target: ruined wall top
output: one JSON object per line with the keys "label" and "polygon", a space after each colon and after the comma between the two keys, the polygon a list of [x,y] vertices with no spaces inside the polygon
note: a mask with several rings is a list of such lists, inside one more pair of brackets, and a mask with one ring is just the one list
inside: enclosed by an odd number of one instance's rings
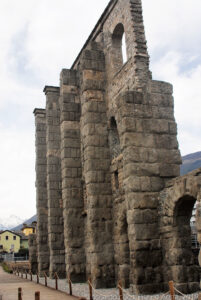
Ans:
{"label": "ruined wall top", "polygon": [[136,72],[140,72],[139,76],[147,77],[149,70],[149,57],[146,43],[142,12],[142,5],[141,0],[111,0],[90,35],[72,66],[72,69],[77,69],[79,65],[82,55],[85,49],[90,48],[90,44],[94,41],[98,43],[105,54],[106,58],[106,66],[108,62],[111,67],[107,70],[109,80],[122,69],[120,68],[124,65],[122,59],[122,38],[125,33],[126,51],[128,64],[131,59]]}
{"label": "ruined wall top", "polygon": [[33,112],[33,113],[35,116],[40,115],[45,115],[46,114],[46,110],[44,109],[39,108],[35,108]]}

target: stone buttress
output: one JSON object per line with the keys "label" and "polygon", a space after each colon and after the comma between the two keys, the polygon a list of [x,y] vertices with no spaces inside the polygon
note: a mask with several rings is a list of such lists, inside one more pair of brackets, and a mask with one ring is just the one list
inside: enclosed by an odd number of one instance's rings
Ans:
{"label": "stone buttress", "polygon": [[50,261],[49,272],[51,277],[54,278],[56,271],[60,279],[61,278],[65,278],[65,259],[64,236],[63,213],[62,195],[61,180],[61,161],[60,144],[61,140],[60,135],[60,113],[59,100],[60,88],[54,87],[46,86],[44,90],[46,97],[46,136],[47,158],[47,187],[48,209],[48,235],[50,255]]}
{"label": "stone buttress", "polygon": [[176,128],[172,110],[172,89],[170,85],[158,82],[150,81],[144,92],[132,91],[124,93],[117,98],[117,126],[119,130],[121,148],[123,159],[123,180],[127,210],[128,235],[130,252],[130,284],[133,288],[133,292],[147,293],[160,291],[163,285],[162,264],[162,252],[158,227],[158,194],[164,187],[165,181],[180,174],[179,172],[180,155],[176,138]]}
{"label": "stone buttress", "polygon": [[79,282],[86,280],[86,268],[84,244],[85,239],[84,226],[84,214],[83,216],[84,204],[82,190],[82,177],[81,154],[80,129],[80,100],[78,95],[77,78],[77,72],[74,70],[68,70],[64,69],[61,73],[60,78],[60,103],[61,117],[60,121],[61,133],[61,158],[62,180],[62,192],[63,206],[64,228],[65,246],[66,262],[66,272],[71,278],[71,280]]}
{"label": "stone buttress", "polygon": [[87,240],[86,249],[86,262],[87,274],[91,277],[93,285],[98,288],[103,287],[109,287],[114,285],[113,247],[112,229],[113,225],[112,216],[112,193],[110,179],[110,157],[108,143],[107,118],[106,113],[105,90],[105,61],[103,51],[99,49],[98,44],[92,42],[89,48],[83,51],[80,68],[81,94],[81,130],[83,154],[83,177],[86,187],[86,199],[85,208],[87,213],[86,228],[86,236]]}
{"label": "stone buttress", "polygon": [[48,235],[48,212],[47,193],[46,168],[47,170],[46,147],[46,114],[44,109],[35,109],[34,112],[35,117],[36,137],[36,194],[37,216],[37,241],[38,263],[38,270],[39,274],[43,276],[43,272],[49,272],[49,258]]}

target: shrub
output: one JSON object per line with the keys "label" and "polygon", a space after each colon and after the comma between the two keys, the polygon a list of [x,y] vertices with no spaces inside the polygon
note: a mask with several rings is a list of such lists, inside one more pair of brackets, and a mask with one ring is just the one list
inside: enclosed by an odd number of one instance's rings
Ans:
{"label": "shrub", "polygon": [[8,273],[13,273],[13,272],[8,265],[4,262],[2,263],[1,264],[1,265],[4,271]]}

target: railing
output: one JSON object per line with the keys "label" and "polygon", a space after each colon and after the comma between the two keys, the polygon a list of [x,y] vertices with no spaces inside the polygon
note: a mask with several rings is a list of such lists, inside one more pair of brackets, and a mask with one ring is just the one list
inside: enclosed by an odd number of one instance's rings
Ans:
{"label": "railing", "polygon": [[0,257],[3,261],[12,262],[22,261],[26,261],[30,258],[26,255],[27,256],[20,256],[18,257],[13,255],[15,254],[1,254]]}
{"label": "railing", "polygon": [[[173,281],[169,281],[169,289],[167,293],[160,295],[145,296],[135,295],[131,295],[127,290],[123,288],[121,280],[118,282],[117,289],[115,293],[111,293],[103,294],[93,287],[90,277],[87,282],[88,286],[88,290],[89,300],[95,300],[96,296],[100,299],[100,297],[104,299],[108,298],[109,300],[111,297],[121,300],[125,300],[129,299],[138,300],[148,299],[153,300],[166,300],[164,299],[173,300],[179,299],[190,300],[201,300],[201,293],[199,295],[186,295],[184,294],[176,288]],[[38,284],[41,284],[47,287],[53,287],[48,285],[48,281],[49,279],[46,273],[42,274],[45,276],[42,278],[37,274],[33,275],[32,272],[29,272],[13,268],[13,273],[18,276],[24,278],[28,280],[34,281]],[[71,295],[78,296],[73,293],[73,284],[68,274],[66,284],[69,292],[65,295]],[[59,291],[59,281],[60,279],[57,273],[55,273],[52,280],[54,280],[54,289]],[[22,289],[18,288],[18,300],[22,300]],[[35,296],[35,300],[40,300],[40,292],[36,292]],[[79,299],[86,300],[86,298],[79,296]]]}

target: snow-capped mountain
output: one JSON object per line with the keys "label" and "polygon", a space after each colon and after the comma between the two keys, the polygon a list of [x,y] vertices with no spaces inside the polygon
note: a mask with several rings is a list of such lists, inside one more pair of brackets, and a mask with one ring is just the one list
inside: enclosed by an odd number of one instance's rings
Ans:
{"label": "snow-capped mountain", "polygon": [[6,218],[0,218],[0,230],[3,230],[10,229],[17,226],[18,225],[24,222],[24,220],[14,215],[12,215]]}

